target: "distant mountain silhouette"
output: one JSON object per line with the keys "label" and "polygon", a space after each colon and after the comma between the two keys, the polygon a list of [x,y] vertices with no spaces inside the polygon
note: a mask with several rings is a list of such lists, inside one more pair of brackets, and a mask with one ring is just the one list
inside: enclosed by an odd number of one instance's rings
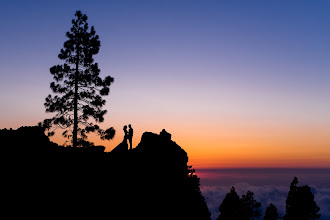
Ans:
{"label": "distant mountain silhouette", "polygon": [[211,219],[205,200],[200,191],[198,177],[191,174],[195,171],[187,166],[188,156],[186,152],[171,139],[171,135],[164,130],[159,134],[145,132],[136,148],[128,151],[120,151],[104,152],[105,148],[101,146],[94,146],[86,148],[76,148],[59,146],[49,141],[41,127],[22,127],[17,130],[0,130],[0,137],[6,148],[13,149],[10,154],[11,162],[19,171],[8,171],[7,180],[8,188],[14,187],[13,194],[9,199],[13,197],[20,201],[15,208],[22,211],[24,216],[64,218],[117,219],[183,219],[196,220]]}

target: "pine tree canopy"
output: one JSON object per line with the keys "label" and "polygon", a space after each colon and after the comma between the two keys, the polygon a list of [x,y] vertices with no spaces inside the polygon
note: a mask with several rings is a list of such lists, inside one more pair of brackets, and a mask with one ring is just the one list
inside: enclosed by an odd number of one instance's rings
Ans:
{"label": "pine tree canopy", "polygon": [[61,128],[66,130],[61,135],[72,140],[74,148],[86,142],[87,134],[91,132],[95,132],[100,135],[101,139],[111,139],[115,136],[115,131],[112,127],[105,130],[101,129],[98,125],[92,122],[100,123],[104,121],[104,115],[108,112],[101,108],[107,103],[102,97],[109,95],[110,89],[110,85],[114,82],[114,78],[107,76],[103,79],[100,76],[100,70],[98,64],[94,62],[93,56],[99,52],[100,46],[99,36],[97,35],[93,26],[89,28],[87,21],[87,16],[79,11],[77,11],[75,17],[72,21],[72,26],[69,32],[65,33],[68,39],[65,43],[58,56],[59,59],[65,62],[61,65],[56,65],[50,68],[50,72],[54,80],[50,85],[52,92],[56,94],[55,96],[49,95],[46,97],[44,105],[48,113],[56,113],[52,118],[44,120],[44,125],[49,131],[49,135],[55,134],[51,129]]}

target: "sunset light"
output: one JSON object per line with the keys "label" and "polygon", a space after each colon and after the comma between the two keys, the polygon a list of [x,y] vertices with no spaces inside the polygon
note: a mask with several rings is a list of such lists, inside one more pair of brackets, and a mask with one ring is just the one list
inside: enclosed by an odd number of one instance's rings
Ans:
{"label": "sunset light", "polygon": [[[32,154],[19,162],[14,152],[12,164],[31,165],[32,161],[49,168],[45,172],[60,188],[48,186],[44,179],[40,182],[49,188],[42,189],[53,202],[57,196],[63,198],[63,207],[80,203],[80,210],[103,210],[120,214],[120,220],[133,219],[135,213],[148,219],[159,219],[160,213],[169,219],[186,219],[185,214],[173,216],[186,208],[200,214],[189,213],[189,220],[268,219],[263,217],[273,214],[270,219],[300,220],[309,219],[330,220],[330,143],[330,0],[320,0],[110,0],[30,1],[14,0],[0,2],[1,33],[0,38],[0,138],[4,140],[2,148]],[[110,200],[89,209],[90,201],[103,201],[103,197]],[[308,218],[302,218],[303,214],[292,212],[291,207],[308,212]],[[63,179],[68,179],[68,189],[63,186]],[[226,213],[234,207],[239,211]],[[159,173],[166,173],[165,177],[160,178]],[[72,198],[67,198],[73,188]],[[238,212],[242,218],[233,217]],[[18,175],[18,182],[25,178]],[[251,207],[243,207],[249,203]]]}

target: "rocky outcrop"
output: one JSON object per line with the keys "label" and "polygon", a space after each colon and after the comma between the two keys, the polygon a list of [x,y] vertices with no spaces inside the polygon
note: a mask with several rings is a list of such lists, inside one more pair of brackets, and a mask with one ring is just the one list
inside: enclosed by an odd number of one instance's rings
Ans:
{"label": "rocky outcrop", "polygon": [[[205,200],[199,189],[199,178],[195,175],[187,175],[193,171],[187,166],[188,156],[186,152],[171,139],[171,135],[164,130],[158,134],[147,132],[143,134],[140,142],[135,149],[127,151],[105,153],[103,147],[82,148],[65,148],[52,143],[42,132],[42,128],[25,128],[23,132],[19,131],[13,132],[0,132],[0,137],[10,139],[22,139],[6,146],[18,149],[25,149],[24,160],[15,158],[11,163],[18,164],[20,168],[13,173],[12,181],[19,184],[17,188],[20,195],[35,202],[23,202],[22,207],[17,207],[18,210],[24,206],[36,217],[40,215],[45,218],[79,218],[102,219],[106,218],[113,219],[153,219],[210,220],[210,215]],[[16,197],[17,200],[24,201]]]}
{"label": "rocky outcrop", "polygon": [[[158,134],[146,132],[142,135],[141,140],[135,149],[123,152],[118,152],[108,153],[108,161],[111,165],[107,167],[112,167],[112,187],[117,190],[113,191],[114,201],[119,201],[119,205],[115,209],[117,214],[124,213],[121,219],[129,219],[133,218],[142,219],[186,219],[197,220],[210,219],[210,215],[205,200],[200,191],[199,186],[199,177],[188,175],[191,171],[187,165],[188,161],[188,154],[177,144],[171,140],[171,134],[163,130]],[[129,210],[127,210],[127,203],[135,205],[129,206]]]}

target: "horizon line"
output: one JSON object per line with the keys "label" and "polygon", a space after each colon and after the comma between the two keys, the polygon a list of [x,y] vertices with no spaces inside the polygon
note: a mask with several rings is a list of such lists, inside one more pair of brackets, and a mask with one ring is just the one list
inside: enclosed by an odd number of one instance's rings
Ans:
{"label": "horizon line", "polygon": [[197,168],[199,167],[192,167],[193,169],[202,170],[206,171],[206,170],[210,171],[221,170],[281,170],[279,169],[284,170],[330,170],[330,167],[214,167],[210,168],[204,167]]}

